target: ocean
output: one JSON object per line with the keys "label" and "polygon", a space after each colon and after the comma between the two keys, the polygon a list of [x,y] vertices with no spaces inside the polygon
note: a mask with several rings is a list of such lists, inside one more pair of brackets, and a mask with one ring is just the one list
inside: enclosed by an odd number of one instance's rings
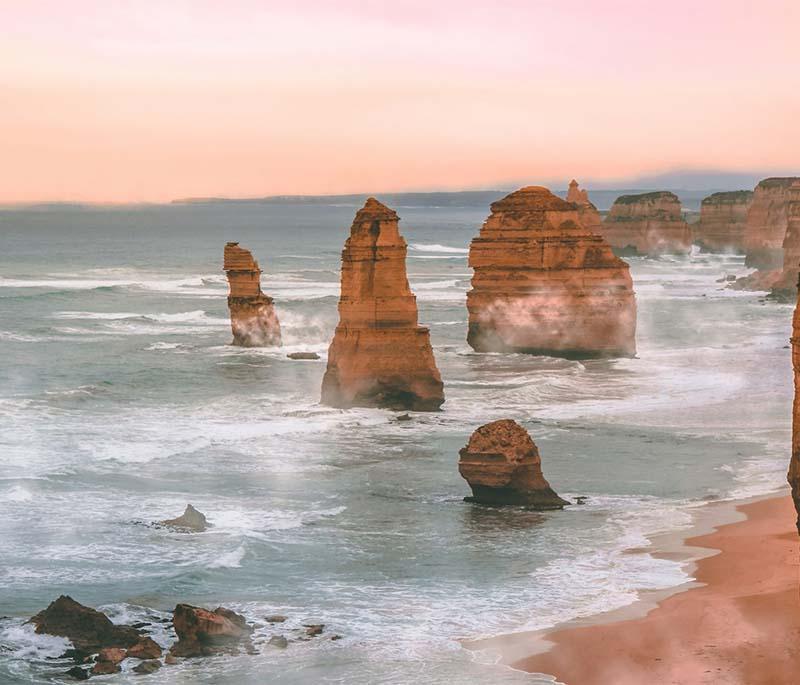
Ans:
{"label": "ocean", "polygon": [[[116,622],[165,618],[177,602],[234,608],[256,625],[257,655],[188,660],[158,672],[158,683],[538,683],[550,681],[496,665],[495,655],[463,649],[458,641],[539,628],[629,604],[643,591],[677,586],[688,579],[682,564],[648,554],[648,535],[690,528],[695,513],[710,502],[760,495],[782,487],[789,454],[792,384],[789,342],[792,306],[764,302],[763,293],[731,292],[719,278],[747,273],[741,256],[701,254],[630,261],[638,305],[637,358],[579,361],[511,354],[476,354],[466,345],[467,248],[489,209],[477,204],[429,206],[396,198],[401,231],[409,243],[408,275],[446,387],[443,410],[398,423],[395,412],[373,409],[336,410],[318,404],[326,353],[337,319],[340,253],[357,207],[356,203],[216,203],[130,207],[48,207],[0,210],[0,683],[65,683],[62,639],[35,635],[25,620],[62,593],[107,612]],[[541,451],[544,475],[562,497],[587,496],[585,504],[545,513],[480,507],[462,501],[470,491],[457,472],[458,452],[475,428],[498,418],[514,418],[527,428]],[[231,348],[221,251],[229,240],[239,241],[261,262],[263,290],[274,298],[286,345],[281,349]],[[214,526],[203,534],[183,534],[143,524],[180,515],[188,502],[206,514]],[[264,644],[271,635],[299,636],[303,623],[325,623],[324,635],[278,650]],[[291,361],[286,353],[318,351],[320,361]],[[139,682],[128,666],[108,682]],[[167,646],[172,638],[158,622],[153,638]],[[267,614],[288,615],[286,624],[268,624]]]}

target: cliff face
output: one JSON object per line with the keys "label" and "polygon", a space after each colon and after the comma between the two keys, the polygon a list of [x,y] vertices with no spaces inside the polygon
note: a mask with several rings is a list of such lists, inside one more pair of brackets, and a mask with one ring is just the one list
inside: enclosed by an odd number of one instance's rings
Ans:
{"label": "cliff face", "polygon": [[714,252],[744,252],[744,236],[748,211],[753,195],[752,191],[717,192],[705,198],[701,204],[701,213],[699,222],[693,226],[694,236],[694,241],[703,249]]}
{"label": "cliff face", "polygon": [[796,180],[786,191],[786,232],[782,246],[783,250],[783,268],[771,292],[772,298],[789,301],[794,300],[797,291],[798,279],[800,272],[800,180]]}
{"label": "cliff face", "polygon": [[599,212],[590,200],[587,191],[579,188],[577,181],[573,179],[569,185],[567,196],[567,201],[577,205],[580,223],[586,228],[595,233],[600,233],[602,229],[602,220]]}
{"label": "cliff face", "polygon": [[787,230],[787,205],[790,186],[800,179],[791,177],[764,179],[756,186],[747,216],[744,238],[744,246],[746,254],[746,265],[765,270],[783,267],[783,243]]}
{"label": "cliff face", "polygon": [[224,269],[227,275],[229,286],[228,304],[230,312],[233,337],[232,344],[245,347],[276,346],[281,345],[281,334],[279,322],[273,306],[273,300],[261,292],[260,284],[261,270],[249,251],[242,248],[235,242],[228,242],[224,250]]}
{"label": "cliff face", "polygon": [[342,254],[341,294],[339,304],[340,320],[329,350],[327,367],[322,386],[322,403],[337,407],[374,406],[420,410],[437,410],[444,401],[443,386],[433,355],[428,329],[418,325],[416,299],[409,287],[406,272],[406,241],[399,235],[397,213],[371,197],[357,213]]}
{"label": "cliff face", "polygon": [[691,249],[691,229],[682,217],[680,200],[674,193],[662,191],[642,194],[621,196],[616,200],[602,226],[602,235],[608,240],[615,252],[653,256],[670,253],[675,254],[687,254]]}
{"label": "cliff face", "polygon": [[797,523],[798,533],[800,533],[800,302],[799,300],[794,312],[792,336],[791,341],[794,388],[792,446],[792,451],[789,470],[787,479],[791,487],[791,493],[798,516]]}
{"label": "cliff face", "polygon": [[470,246],[469,264],[475,271],[467,298],[469,321],[468,343],[477,351],[515,351],[558,356],[631,356],[635,354],[636,305],[628,264],[613,254],[605,239],[581,226],[575,204],[561,200],[544,187],[526,187],[491,205],[491,213]]}
{"label": "cliff face", "polygon": [[569,502],[559,497],[552,489],[542,473],[540,456],[536,446],[525,429],[514,421],[505,419],[493,422],[480,427],[473,433],[466,447],[460,450],[459,473],[469,484],[474,495],[467,500],[485,504],[502,505],[525,505],[540,509],[560,509]]}

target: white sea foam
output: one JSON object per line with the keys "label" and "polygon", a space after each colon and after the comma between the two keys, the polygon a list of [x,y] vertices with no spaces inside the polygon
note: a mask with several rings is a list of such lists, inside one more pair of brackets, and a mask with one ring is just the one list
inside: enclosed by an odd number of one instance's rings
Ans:
{"label": "white sea foam", "polygon": [[461,255],[465,255],[469,253],[469,248],[454,247],[438,244],[414,243],[409,244],[410,249],[416,251],[436,253],[451,253]]}
{"label": "white sea foam", "polygon": [[237,568],[241,567],[241,563],[245,556],[246,552],[246,546],[243,544],[230,552],[221,555],[208,564],[208,568],[216,569],[219,568]]}

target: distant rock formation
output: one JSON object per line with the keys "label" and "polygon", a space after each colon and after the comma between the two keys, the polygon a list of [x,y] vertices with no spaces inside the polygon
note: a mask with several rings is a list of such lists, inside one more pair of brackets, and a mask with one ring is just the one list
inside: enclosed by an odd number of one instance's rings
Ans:
{"label": "distant rock formation", "polygon": [[744,253],[744,235],[746,226],[747,214],[753,195],[752,191],[741,190],[729,192],[716,192],[702,200],[700,219],[693,227],[694,242],[704,250],[712,252]]}
{"label": "distant rock formation", "polygon": [[569,503],[554,492],[542,473],[540,456],[537,448],[527,431],[515,421],[506,419],[486,424],[473,432],[466,447],[460,449],[459,472],[472,488],[473,496],[466,500],[491,505],[523,505],[542,510],[560,509]]}
{"label": "distant rock formation", "polygon": [[794,312],[791,342],[794,390],[792,438],[792,451],[787,479],[791,487],[791,493],[798,516],[797,521],[797,528],[800,535],[800,298]]}
{"label": "distant rock formation", "polygon": [[237,242],[227,242],[224,251],[224,269],[227,274],[229,289],[228,303],[230,312],[233,337],[232,345],[247,347],[276,346],[281,345],[281,332],[279,322],[271,298],[262,293],[260,285],[261,270],[249,250],[241,248]]}
{"label": "distant rock formation", "polygon": [[578,214],[581,224],[586,228],[596,233],[601,233],[602,219],[600,214],[595,205],[590,201],[587,190],[580,189],[577,181],[574,178],[569,185],[567,196],[566,200],[578,206]]}
{"label": "distant rock formation", "polygon": [[341,291],[339,306],[340,321],[329,349],[327,368],[322,385],[322,403],[335,407],[374,406],[428,411],[437,410],[444,401],[443,385],[435,362],[428,329],[418,325],[416,299],[408,285],[405,260],[408,246],[399,233],[397,213],[371,197],[357,213],[342,254]]}
{"label": "distant rock formation", "polygon": [[250,636],[254,630],[246,622],[244,617],[224,607],[219,607],[212,611],[186,604],[177,604],[173,614],[173,625],[179,641],[171,646],[170,652],[173,656],[186,657],[209,656],[224,653],[238,653],[240,648],[251,649]]}
{"label": "distant rock formation", "polygon": [[181,516],[174,519],[159,521],[156,525],[192,532],[201,532],[205,530],[210,526],[204,514],[195,509],[191,504],[187,504],[184,512]]}
{"label": "distant rock formation", "polygon": [[765,271],[783,267],[783,243],[787,233],[788,211],[788,203],[791,186],[800,179],[796,177],[765,178],[756,186],[748,212],[743,242],[746,255],[745,265]]}
{"label": "distant rock formation", "polygon": [[469,264],[474,270],[471,289],[466,296],[469,315],[468,344],[478,352],[511,351],[571,357],[631,356],[635,353],[636,305],[628,264],[614,254],[606,241],[581,225],[575,205],[557,197],[544,187],[530,186],[514,192],[491,205],[491,213],[470,245]]}
{"label": "distant rock formation", "polygon": [[635,254],[653,256],[664,254],[685,254],[691,251],[692,236],[690,227],[683,219],[680,199],[673,192],[658,191],[633,195],[624,195],[617,198],[602,226],[602,233],[617,254]]}

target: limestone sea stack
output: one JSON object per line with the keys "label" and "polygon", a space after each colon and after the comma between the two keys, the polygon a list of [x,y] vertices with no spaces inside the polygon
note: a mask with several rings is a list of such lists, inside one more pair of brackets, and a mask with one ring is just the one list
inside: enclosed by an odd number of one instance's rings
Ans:
{"label": "limestone sea stack", "polygon": [[746,254],[746,266],[765,270],[781,268],[783,264],[783,243],[787,230],[789,189],[799,177],[777,177],[762,180],[757,185],[748,211],[744,236],[744,246]]}
{"label": "limestone sea stack", "polygon": [[700,221],[693,226],[694,242],[704,250],[712,252],[735,253],[744,253],[744,236],[748,211],[753,195],[752,191],[741,190],[729,192],[717,192],[703,199],[701,206]]}
{"label": "limestone sea stack", "polygon": [[614,254],[604,239],[581,225],[577,205],[558,198],[545,187],[532,186],[523,188],[492,204],[491,213],[470,245],[469,264],[474,270],[471,289],[466,296],[469,316],[468,344],[478,352],[510,351],[570,357],[634,356],[635,352],[636,303],[628,265]]}
{"label": "limestone sea stack", "polygon": [[602,233],[617,254],[636,254],[650,256],[657,256],[663,254],[687,254],[691,249],[692,238],[690,226],[683,219],[680,199],[673,192],[658,191],[633,195],[624,195],[617,198],[603,224]]}
{"label": "limestone sea stack", "polygon": [[783,267],[781,273],[771,291],[771,298],[786,301],[794,301],[798,286],[798,277],[800,273],[800,178],[787,189],[786,206],[786,232],[783,243]]}
{"label": "limestone sea stack", "polygon": [[593,232],[597,233],[601,233],[602,221],[601,215],[594,204],[590,201],[587,190],[580,189],[577,181],[574,178],[569,185],[567,196],[567,201],[577,205],[579,218],[582,225]]}
{"label": "limestone sea stack", "polygon": [[542,473],[540,456],[537,448],[527,431],[513,420],[506,419],[493,422],[480,427],[472,434],[466,447],[460,449],[459,472],[472,488],[473,496],[466,500],[489,505],[523,505],[542,510],[560,509],[569,503],[554,492]]}
{"label": "limestone sea stack", "polygon": [[406,271],[407,244],[399,233],[397,213],[373,198],[369,198],[356,215],[342,253],[341,292],[338,308],[341,317],[328,353],[328,362],[322,385],[322,403],[335,407],[370,406],[427,411],[437,410],[444,401],[443,385],[434,357],[428,329],[419,325],[416,299],[409,287]]}
{"label": "limestone sea stack", "polygon": [[224,269],[227,275],[229,286],[228,306],[230,311],[233,345],[245,347],[277,346],[281,345],[281,332],[279,322],[273,304],[273,300],[261,291],[260,283],[261,271],[258,264],[253,258],[251,252],[240,247],[237,242],[227,242],[224,251]]}
{"label": "limestone sea stack", "polygon": [[791,493],[796,511],[798,515],[797,522],[798,533],[800,533],[800,297],[794,311],[791,343],[794,389],[792,438],[792,450],[790,464],[787,479],[791,487]]}

